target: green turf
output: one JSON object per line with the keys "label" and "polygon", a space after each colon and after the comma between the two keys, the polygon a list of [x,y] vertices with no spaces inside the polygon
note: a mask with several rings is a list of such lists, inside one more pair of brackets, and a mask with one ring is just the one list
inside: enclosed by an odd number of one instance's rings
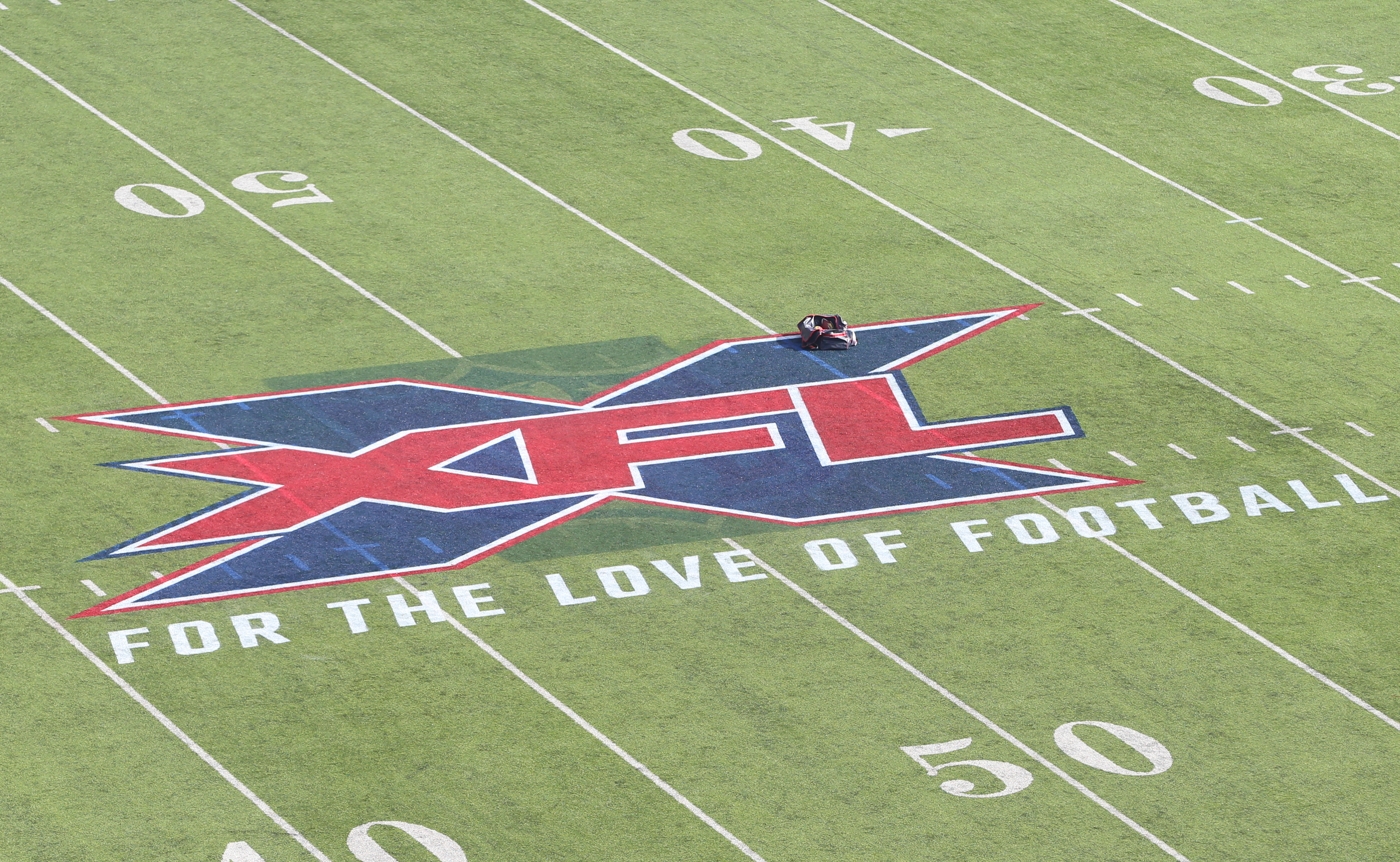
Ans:
{"label": "green turf", "polygon": [[[1400,851],[1400,732],[1154,575],[1154,569],[1392,718],[1400,715],[1396,500],[1357,504],[1333,477],[1397,477],[1397,303],[1328,267],[811,0],[695,4],[561,1],[548,8],[858,185],[857,189],[523,2],[254,2],[254,9],[775,330],[828,308],[858,323],[1042,302],[1044,306],[907,370],[910,387],[931,420],[1071,405],[1086,437],[989,453],[1007,460],[1133,478],[1142,484],[1047,497],[1056,507],[1103,506],[1118,527],[1113,546],[1084,536],[1030,498],[800,528],[617,501],[464,569],[411,577],[456,615],[452,587],[486,582],[504,615],[465,621],[487,644],[767,860],[1171,858],[1105,808],[1111,806],[1187,859],[1393,859]],[[452,356],[14,61],[0,57],[0,273],[172,402],[398,377],[577,401],[713,340],[760,334],[749,321],[224,0],[12,0],[0,14],[0,43],[463,355]],[[391,579],[70,621],[97,601],[84,579],[114,596],[206,556],[202,549],[80,563],[81,558],[225,498],[227,487],[97,466],[208,448],[200,442],[58,422],[59,415],[150,405],[151,397],[7,289],[0,306],[0,570],[128,682],[331,860],[351,862],[346,834],[372,820],[418,823],[452,837],[470,860],[744,859],[736,847],[448,623],[396,626],[385,596],[409,591]],[[849,2],[841,7],[1347,271],[1393,289],[1389,191],[1397,140],[1289,89],[1279,107],[1239,109],[1193,91],[1202,75],[1260,76],[1108,1],[946,4]],[[0,678],[3,858],[220,861],[231,842],[246,842],[267,862],[313,857],[13,595],[0,595],[6,667]],[[1400,93],[1347,98],[1290,74],[1325,61],[1363,66],[1370,81],[1400,72],[1385,34],[1396,12],[1375,2],[1213,4],[1144,0],[1136,8],[1399,133]],[[1070,721],[1109,721],[1150,735],[1172,751],[1172,768],[1153,776],[1110,775],[1069,758],[1053,738]],[[1084,786],[1077,789],[773,577],[730,583],[714,559],[735,541]],[[1030,770],[1032,785],[1005,798],[963,799],[939,788],[958,778],[987,793],[999,784],[976,766],[927,775],[900,747],[972,739],[944,760],[1002,760]],[[208,208],[193,219],[154,219],[117,206],[112,191],[135,182],[196,189]],[[304,172],[334,203],[272,209],[276,197],[235,190],[233,177],[268,169]],[[764,154],[743,163],[700,159],[671,144],[674,131],[698,127],[743,132]],[[240,648],[230,616],[275,612],[289,643]],[[1119,330],[1117,335],[879,202],[878,195]],[[223,645],[210,655],[175,655],[166,626],[207,620]],[[851,148],[840,152],[775,120],[855,121]],[[609,599],[595,571],[624,564],[646,572],[650,594]],[[1050,517],[1058,542],[1019,545],[1003,520],[1026,512]],[[1214,493],[1232,517],[1193,526],[1169,498]],[[1103,731],[1081,727],[1080,737],[1126,768],[1144,772],[1149,761]],[[1152,354],[1150,348],[1308,435],[1313,448]],[[860,564],[821,572],[803,544],[844,540]],[[396,862],[433,862],[429,851],[386,826],[372,832]],[[699,556],[702,587],[680,591],[650,564]],[[1245,515],[1239,488],[1261,484],[1297,511]],[[150,645],[119,665],[107,634],[134,627]],[[897,564],[880,564],[863,535],[898,530]],[[949,525],[979,518],[993,537],[972,554]],[[332,603],[363,598],[369,631],[353,635]],[[554,573],[595,603],[561,607],[544,578]],[[1153,497],[1160,531],[1115,503]],[[1306,510],[1289,480],[1342,505]],[[929,127],[888,139],[877,128]]]}

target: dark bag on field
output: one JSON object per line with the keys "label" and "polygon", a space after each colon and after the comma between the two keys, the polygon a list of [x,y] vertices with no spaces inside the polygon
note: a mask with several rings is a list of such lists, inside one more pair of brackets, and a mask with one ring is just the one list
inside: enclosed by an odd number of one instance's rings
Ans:
{"label": "dark bag on field", "polygon": [[798,331],[803,349],[845,350],[857,346],[856,333],[848,327],[839,315],[808,315],[801,320],[798,326]]}

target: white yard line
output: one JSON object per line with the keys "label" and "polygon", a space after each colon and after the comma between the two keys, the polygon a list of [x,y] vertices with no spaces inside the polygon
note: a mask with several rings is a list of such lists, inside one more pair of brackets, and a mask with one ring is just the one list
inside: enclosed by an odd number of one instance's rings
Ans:
{"label": "white yard line", "polygon": [[[1279,429],[1292,430],[1286,424],[1152,347],[1082,309],[1034,281],[938,228],[914,214],[792,146],[773,134],[664,74],[533,0],[521,0],[527,4],[626,61],[702,103],[798,158],[846,185],[1069,310],[1082,316]],[[1294,437],[1322,454],[1382,488],[1400,497],[1400,491],[1301,434],[1297,432]],[[1390,297],[1399,303],[1400,297]],[[1329,264],[1340,272],[1346,271]],[[817,0],[827,5],[826,0]]]}
{"label": "white yard line", "polygon": [[[673,799],[680,804],[754,862],[764,862],[763,858],[740,839],[668,783],[504,656],[486,641],[450,614],[444,613],[451,625],[514,676],[529,687]],[[394,581],[416,596],[421,598],[421,591],[402,577],[393,577]]]}
{"label": "white yard line", "polygon": [[0,53],[4,54],[139,146],[156,157],[308,260],[393,316],[451,356],[460,359],[461,354],[414,321],[243,207],[226,195],[65,87],[50,76],[3,45],[0,45]]}
{"label": "white yard line", "polygon": [[320,862],[331,862],[330,858],[311,843],[308,839],[232,773],[99,657],[89,649],[31,598],[5,575],[0,574],[0,582],[7,592],[13,592],[34,613],[151,715],[166,729],[285,832]]}
{"label": "white yard line", "polygon": [[1237,64],[1324,105],[1393,139],[1400,140],[1400,135],[1303,88],[1286,79],[1269,72],[1189,34],[1118,0],[1107,1],[1141,18]]}
{"label": "white yard line", "polygon": [[[1097,540],[1115,551],[1195,603],[1278,655],[1307,674],[1340,694],[1345,698],[1395,729],[1400,731],[1400,723],[1243,623],[1150,565],[1115,542],[1105,537],[1100,536]],[[1036,501],[1065,518],[1066,512],[1042,497],[1037,495]]]}
{"label": "white yard line", "polygon": [[777,334],[772,329],[723,297],[569,203],[519,172],[469,142],[449,129],[314,47],[282,27],[237,0],[228,0],[233,5],[406,112],[492,165],[681,281],[745,320],[767,334]]}
{"label": "white yard line", "polygon": [[997,735],[1064,781],[1174,859],[1187,862],[1184,856],[1080,782],[913,665],[868,634],[799,585],[759,558],[751,551],[732,539],[726,538],[725,542],[735,550],[748,554],[762,569],[843,627]]}
{"label": "white yard line", "polygon": [[[1132,167],[1218,211],[1229,216],[1231,220],[1243,223],[1267,237],[1350,279],[1358,278],[1355,274],[1303,247],[1261,226],[1256,219],[1246,219],[1230,209],[1159,173],[981,80],[953,66],[826,0],[815,0],[839,14],[950,72],[972,83]],[[1368,282],[1360,282],[1375,292],[1399,304],[1400,297]],[[1122,6],[1116,0],[1108,0]]]}
{"label": "white yard line", "polygon": [[[630,63],[686,94],[827,174],[1064,307],[1082,316],[1254,415],[1385,490],[1400,497],[1400,490],[1365,471],[1280,420],[1150,346],[1089,313],[1005,265],[937,228],[910,212],[786,143],[769,132],[660,72],[533,0],[522,1]],[[1233,442],[1250,452],[1250,447],[1231,437]],[[1285,653],[1280,653],[1295,663],[1307,667]],[[825,0],[817,0],[829,6]]]}
{"label": "white yard line", "polygon": [[[152,398],[159,403],[166,404],[171,403],[121,364],[11,282],[0,275],[0,282],[12,293],[25,302],[101,359]],[[57,430],[40,418],[39,423],[50,430]]]}

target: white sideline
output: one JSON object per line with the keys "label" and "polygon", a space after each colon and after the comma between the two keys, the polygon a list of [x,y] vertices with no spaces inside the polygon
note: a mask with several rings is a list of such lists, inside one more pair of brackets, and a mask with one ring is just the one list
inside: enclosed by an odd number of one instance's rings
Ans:
{"label": "white sideline", "polygon": [[[1355,704],[1395,729],[1400,731],[1400,723],[1330,678],[1318,671],[1232,616],[1174,580],[1107,537],[1098,537],[1098,541],[1111,548],[1181,594],[1224,621]],[[1049,509],[1068,520],[1066,512],[1039,495],[1033,498]]]}
{"label": "white sideline", "polygon": [[[1400,497],[1400,491],[1318,444],[1276,418],[1123,331],[1096,317],[1088,309],[1081,309],[1034,281],[938,228],[889,200],[785,142],[781,139],[664,74],[533,0],[521,0],[616,55],[709,107],[832,177],[1048,298],[1154,357],[1279,429],[1286,431],[1312,448],[1378,486]],[[1400,297],[1390,297],[1399,303]]]}
{"label": "white sideline", "polygon": [[[1163,183],[1230,217],[1232,221],[1241,222],[1271,239],[1352,280],[1363,283],[1372,290],[1399,304],[1400,297],[1359,278],[1348,270],[1259,225],[1256,219],[1247,219],[1226,207],[1159,173],[975,77],[953,66],[826,0],[815,0],[839,14],[1020,108]],[[1122,6],[1116,0],[1108,0]]]}
{"label": "white sideline", "polygon": [[152,398],[159,403],[166,404],[171,403],[121,364],[7,279],[0,275],[0,282],[11,292],[29,305],[101,359]]}
{"label": "white sideline", "polygon": [[145,150],[153,155],[317,266],[377,305],[454,358],[460,358],[461,354],[414,321],[240,205],[235,201],[90,104],[45,73],[3,45],[0,45],[0,52],[4,54]]}
{"label": "white sideline", "polygon": [[[444,612],[448,622],[515,677],[524,683],[624,761],[720,835],[754,862],[766,862],[763,858],[737,837],[654,772],[594,726],[453,616]],[[402,577],[394,577],[392,580],[411,592],[416,597],[421,597],[421,591]]]}
{"label": "white sideline", "polygon": [[1288,80],[1270,73],[1210,44],[1118,0],[1107,1],[1143,19],[1254,72],[1320,103],[1393,139],[1400,140],[1400,135],[1344,108],[1295,84]]}
{"label": "white sideline", "polygon": [[73,635],[5,575],[0,574],[0,583],[6,588],[3,592],[12,592],[44,622],[58,633],[71,645],[196,755],[320,862],[332,862],[332,860],[201,746],[98,656]]}
{"label": "white sideline", "polygon": [[748,554],[763,570],[910,674],[1029,757],[1067,783],[1166,853],[1181,862],[1189,862],[1187,858],[1090,789],[1014,736],[903,658],[878,641],[737,542],[725,537],[725,542],[735,550]]}
{"label": "white sideline", "polygon": [[228,0],[233,5],[364,86],[557,205],[569,212],[676,278],[768,334],[777,334],[760,321],[729,301],[579,209],[427,116],[267,18],[237,0]]}

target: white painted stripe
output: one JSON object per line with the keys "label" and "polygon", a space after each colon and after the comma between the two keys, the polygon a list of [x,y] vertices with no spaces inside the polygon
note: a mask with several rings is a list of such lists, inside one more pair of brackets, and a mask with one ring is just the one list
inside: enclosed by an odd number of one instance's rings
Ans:
{"label": "white painted stripe", "polygon": [[1228,281],[1227,284],[1248,295],[1254,295],[1254,292],[1236,281]]}
{"label": "white painted stripe", "polygon": [[1314,430],[1310,427],[1290,428],[1285,428],[1270,432],[1271,434],[1276,435],[1287,434],[1297,436],[1304,432]]}
{"label": "white painted stripe", "polygon": [[724,538],[734,550],[746,553],[765,571],[850,632],[1026,755],[1060,778],[1166,853],[1181,862],[1190,862],[1184,856],[1070,775],[913,665],[878,641],[793,581],[732,539]]}
{"label": "white painted stripe", "polygon": [[1172,290],[1186,298],[1193,301],[1199,300],[1197,299],[1199,298],[1179,287],[1172,287]]}
{"label": "white painted stripe", "polygon": [[[785,142],[769,132],[676,81],[532,0],[522,1],[632,64],[665,82],[855,190],[1055,302],[1073,311],[1081,311],[1074,304],[1016,271],[947,233]],[[1089,313],[1084,313],[1085,318],[1274,426],[1285,430],[1288,426],[1276,418],[1152,347]],[[1400,491],[1347,460],[1302,435],[1296,435],[1299,440],[1381,488],[1400,497]],[[1329,264],[1333,268],[1348,275],[1345,271]],[[1399,303],[1400,297],[1390,297]],[[829,6],[826,0],[817,0]]]}
{"label": "white painted stripe", "polygon": [[1308,288],[1311,286],[1292,275],[1284,275],[1285,278],[1301,288]]}
{"label": "white painted stripe", "polygon": [[52,433],[59,433],[59,429],[54,426],[42,417],[37,417],[36,422],[46,430]]}
{"label": "white painted stripe", "polygon": [[[816,0],[821,4],[893,42],[978,86],[1129,165],[1239,222],[1246,223],[1253,229],[1281,244],[1349,278],[1356,276],[1352,273],[1293,242],[1259,225],[1257,219],[1246,219],[1233,211],[1128,157],[973,76],[925,52],[826,0]],[[1400,297],[1368,283],[1370,289],[1400,304]],[[538,5],[532,0],[524,0],[532,5]]]}
{"label": "white painted stripe", "polygon": [[1169,443],[1168,447],[1189,460],[1196,460],[1196,456],[1174,443]]}
{"label": "white painted stripe", "polygon": [[1102,311],[1102,308],[1087,308],[1085,309],[1077,309],[1069,311],[1061,312],[1062,316],[1077,315],[1086,315]]}
{"label": "white painted stripe", "polygon": [[1375,436],[1373,433],[1353,422],[1344,423],[1361,434],[1366,437],[1371,437]]}
{"label": "white painted stripe", "polygon": [[[1226,622],[1312,677],[1340,694],[1350,701],[1399,731],[1400,723],[1331,679],[1318,671],[1202,597],[1188,589],[1107,537],[1099,537],[1098,541],[1111,548],[1181,594]],[[1063,517],[1066,513],[1042,497],[1036,496],[1036,500]]]}
{"label": "white painted stripe", "polygon": [[126,368],[46,308],[1,275],[0,282],[10,291],[44,316],[125,377],[158,403],[169,404],[167,400]]}
{"label": "white painted stripe", "polygon": [[1248,444],[1236,437],[1232,436],[1228,436],[1227,439],[1228,440],[1246,451],[1252,453],[1256,452],[1256,450]]}
{"label": "white painted stripe", "polygon": [[150,573],[153,580],[158,579],[165,576],[161,572],[153,570]]}
{"label": "white painted stripe", "polygon": [[7,7],[2,3],[0,3],[0,11],[8,11],[8,7]]}
{"label": "white painted stripe", "polygon": [[1142,303],[1141,303],[1122,293],[1118,293],[1116,296],[1134,307],[1142,307]]}
{"label": "white painted stripe", "polygon": [[[145,393],[160,404],[170,404],[168,400],[110,356],[4,277],[0,275],[0,283],[92,352],[138,387]],[[50,431],[57,433],[58,429],[42,418],[36,418],[37,422]],[[214,445],[222,449],[231,448],[227,443],[215,441]]]}
{"label": "white painted stripe", "polygon": [[100,597],[104,597],[108,594],[103,590],[90,579],[82,579],[80,582],[96,595]]}
{"label": "white painted stripe", "polygon": [[408,326],[452,357],[460,358],[461,354],[414,321],[246,209],[229,197],[81,98],[48,75],[3,45],[0,45],[0,51],[139,146],[159,159],[283,243]]}
{"label": "white painted stripe", "polygon": [[1057,459],[1049,458],[1051,459],[1047,459],[1048,463],[1061,470],[1072,472],[1071,469]]}
{"label": "white painted stripe", "polygon": [[722,306],[741,317],[765,333],[776,334],[774,330],[729,301],[592,217],[440,124],[257,12],[238,0],[229,0],[230,3],[390,102],[533,190]]}
{"label": "white painted stripe", "polygon": [[272,808],[123,678],[51,616],[31,598],[23,593],[8,577],[0,573],[0,583],[12,591],[43,621],[61,636],[194,753],[286,833],[295,840],[319,862],[331,862],[330,858],[309,841],[306,837]]}
{"label": "white painted stripe", "polygon": [[1400,140],[1400,134],[1393,132],[1295,84],[1287,79],[1277,76],[1247,62],[1164,22],[1148,15],[1118,0],[1107,0],[1111,3],[1210,51],[1307,97],[1321,103],[1346,116],[1396,140]]}
{"label": "white painted stripe", "polygon": [[[763,858],[736,836],[642,763],[513,663],[482,638],[453,616],[445,613],[448,622],[494,660],[623,760],[712,829],[722,836],[754,862],[764,862]],[[418,598],[422,592],[402,577],[393,577],[394,581]]]}
{"label": "white painted stripe", "polygon": [[1129,467],[1134,467],[1138,466],[1137,464],[1125,456],[1115,451],[1110,450],[1108,453]]}

